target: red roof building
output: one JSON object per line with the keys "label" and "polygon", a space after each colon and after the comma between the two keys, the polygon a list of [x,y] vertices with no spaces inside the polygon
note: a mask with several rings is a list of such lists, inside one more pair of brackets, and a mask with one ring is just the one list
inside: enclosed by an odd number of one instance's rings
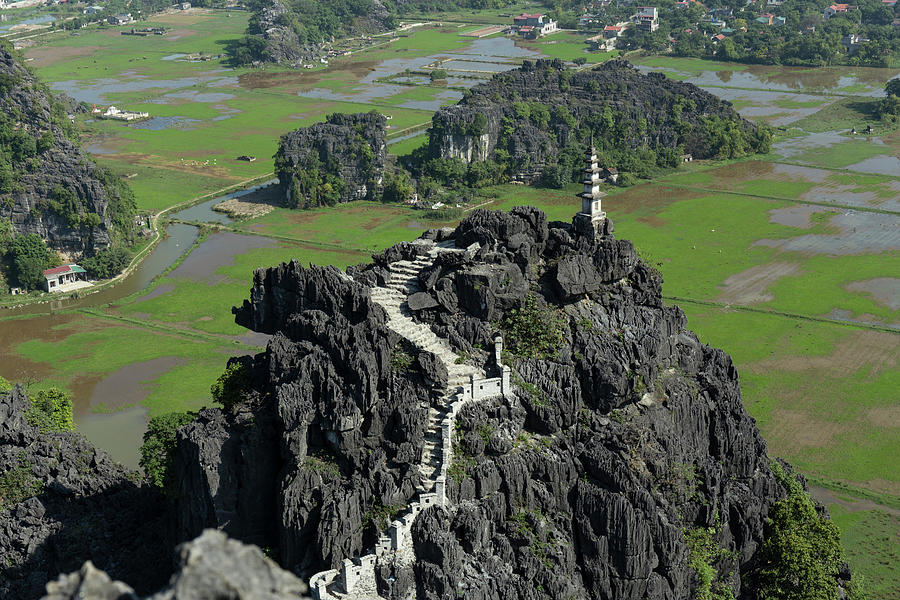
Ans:
{"label": "red roof building", "polygon": [[76,282],[80,275],[86,274],[86,270],[76,264],[69,264],[45,270],[43,274],[45,278],[46,291],[50,292],[59,291],[65,286]]}

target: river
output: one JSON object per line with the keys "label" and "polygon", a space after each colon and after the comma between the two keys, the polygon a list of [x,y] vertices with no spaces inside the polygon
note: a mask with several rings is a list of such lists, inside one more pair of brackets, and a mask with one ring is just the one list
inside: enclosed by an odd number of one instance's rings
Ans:
{"label": "river", "polygon": [[[68,335],[61,327],[85,317],[72,309],[104,306],[146,289],[150,284],[190,250],[200,234],[197,226],[181,223],[169,223],[163,238],[129,275],[112,287],[78,298],[24,306],[0,311],[0,375],[11,381],[36,381],[53,375],[49,365],[19,357],[15,351],[17,346],[30,340],[59,341]],[[78,377],[67,383],[72,392],[77,430],[97,446],[105,449],[117,460],[131,467],[138,466],[138,449],[148,419],[146,409],[139,405],[151,389],[148,382],[182,363],[171,356],[148,361],[133,363],[102,377]],[[226,199],[248,195],[272,182],[266,182],[260,185],[208,200],[170,215],[172,219],[228,224],[234,220],[226,215],[213,211],[211,206]],[[207,244],[216,245],[216,254],[229,253],[238,254],[243,250],[240,245],[223,249],[213,236],[195,249],[202,253]],[[114,408],[124,406],[124,410],[105,413],[93,412],[99,406]]]}

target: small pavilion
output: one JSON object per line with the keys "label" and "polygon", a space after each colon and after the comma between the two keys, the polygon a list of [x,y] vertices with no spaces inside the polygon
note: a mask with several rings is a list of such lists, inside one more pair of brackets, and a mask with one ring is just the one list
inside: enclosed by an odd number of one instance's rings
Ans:
{"label": "small pavilion", "polygon": [[86,270],[76,264],[69,264],[42,271],[45,278],[45,289],[49,292],[64,292],[90,286],[91,284],[83,280],[86,274]]}

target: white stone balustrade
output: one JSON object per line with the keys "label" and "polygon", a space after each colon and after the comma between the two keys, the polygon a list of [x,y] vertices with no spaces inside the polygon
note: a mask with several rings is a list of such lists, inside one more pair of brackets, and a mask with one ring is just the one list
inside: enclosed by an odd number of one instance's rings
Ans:
{"label": "white stone balustrade", "polygon": [[[457,414],[469,402],[511,393],[510,368],[505,366],[500,367],[501,377],[485,378],[479,369],[458,363],[458,355],[451,351],[448,341],[436,337],[427,325],[417,323],[401,313],[400,306],[405,297],[403,291],[412,287],[417,273],[432,261],[420,258],[415,261],[399,261],[391,265],[391,282],[387,288],[372,288],[372,300],[384,307],[390,318],[388,325],[409,341],[434,353],[443,361],[451,376],[451,383],[455,379],[460,385],[451,384],[445,396],[451,408],[439,424],[440,447],[429,449],[431,457],[438,457],[439,467],[433,480],[431,490],[421,492],[404,513],[390,524],[387,534],[379,537],[373,552],[355,559],[344,559],[340,571],[334,569],[314,574],[309,583],[315,600],[361,599],[379,598],[374,586],[376,562],[403,554],[405,548],[411,548],[410,539],[412,524],[420,512],[432,506],[448,506],[447,489],[447,478],[453,455],[453,435]],[[495,364],[501,365],[502,338],[495,338]],[[429,253],[432,259],[438,252],[457,251],[442,244],[432,247]],[[474,254],[480,248],[476,243],[465,251]],[[468,383],[463,378],[468,371]]]}

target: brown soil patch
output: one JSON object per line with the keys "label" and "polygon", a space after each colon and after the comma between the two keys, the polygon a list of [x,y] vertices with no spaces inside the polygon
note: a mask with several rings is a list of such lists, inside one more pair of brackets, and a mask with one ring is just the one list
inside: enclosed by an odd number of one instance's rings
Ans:
{"label": "brown soil patch", "polygon": [[894,310],[900,310],[900,278],[883,277],[869,280],[853,282],[846,285],[845,289],[852,292],[861,292],[869,294],[875,302],[877,302]]}
{"label": "brown soil patch", "polygon": [[758,265],[729,277],[718,287],[724,291],[716,300],[725,303],[747,305],[768,302],[775,298],[765,290],[780,278],[796,275],[801,272],[799,264],[790,262],[774,262],[769,264]]}
{"label": "brown soil patch", "polygon": [[198,33],[189,29],[174,29],[168,32],[167,32],[164,38],[168,41],[175,41],[187,37],[193,36]]}
{"label": "brown soil patch", "polygon": [[847,424],[819,420],[808,413],[776,408],[773,412],[766,436],[773,447],[778,447],[781,454],[794,454],[810,448],[822,448],[831,446],[835,437],[849,430]]}
{"label": "brown soil patch", "polygon": [[327,69],[314,72],[305,72],[291,71],[273,72],[259,71],[242,74],[238,77],[239,85],[245,89],[267,89],[277,87],[296,86],[300,87],[307,86],[313,86],[326,79],[331,80],[336,73],[348,73],[357,79],[363,77],[373,70],[380,61],[361,61],[351,62],[347,61],[332,66]]}
{"label": "brown soil patch", "polygon": [[854,498],[850,501],[846,500],[842,497],[852,496],[847,492],[834,492],[828,489],[816,486],[810,486],[809,491],[811,496],[823,504],[836,504],[841,506],[851,512],[874,510],[883,511],[900,518],[900,510],[885,505],[879,504],[863,498]]}
{"label": "brown soil patch", "polygon": [[900,427],[900,405],[895,404],[891,406],[877,407],[871,409],[867,412],[866,416],[870,423],[874,426],[882,428],[887,427]]}
{"label": "brown soil patch", "polygon": [[233,218],[254,218],[264,216],[273,210],[275,206],[266,202],[256,201],[249,201],[244,199],[232,198],[214,205],[211,210],[224,213]]}
{"label": "brown soil patch", "polygon": [[873,378],[886,369],[896,369],[900,363],[900,336],[891,333],[874,331],[857,331],[849,334],[842,340],[838,342],[832,354],[827,356],[794,356],[769,358],[747,365],[753,372],[764,373],[775,371],[811,372],[826,371],[833,377],[844,377],[852,375],[864,367],[869,367],[869,375]]}
{"label": "brown soil patch", "polygon": [[232,176],[224,167],[196,164],[185,163],[163,160],[160,156],[136,153],[121,153],[123,154],[107,155],[107,157],[113,157],[129,164],[144,166],[150,166],[154,168],[160,168],[183,172],[196,174],[228,180],[240,180],[240,177]]}
{"label": "brown soil patch", "polygon": [[54,64],[67,59],[85,56],[89,56],[101,49],[99,46],[85,46],[83,47],[35,47],[30,49],[26,52],[26,56],[33,59],[32,66],[37,67],[42,67]]}
{"label": "brown soil patch", "polygon": [[608,210],[618,213],[625,213],[640,214],[639,220],[651,225],[662,225],[666,222],[656,215],[661,209],[676,202],[702,197],[704,194],[690,190],[655,184],[644,184],[630,188],[623,192],[604,199],[604,204]]}

